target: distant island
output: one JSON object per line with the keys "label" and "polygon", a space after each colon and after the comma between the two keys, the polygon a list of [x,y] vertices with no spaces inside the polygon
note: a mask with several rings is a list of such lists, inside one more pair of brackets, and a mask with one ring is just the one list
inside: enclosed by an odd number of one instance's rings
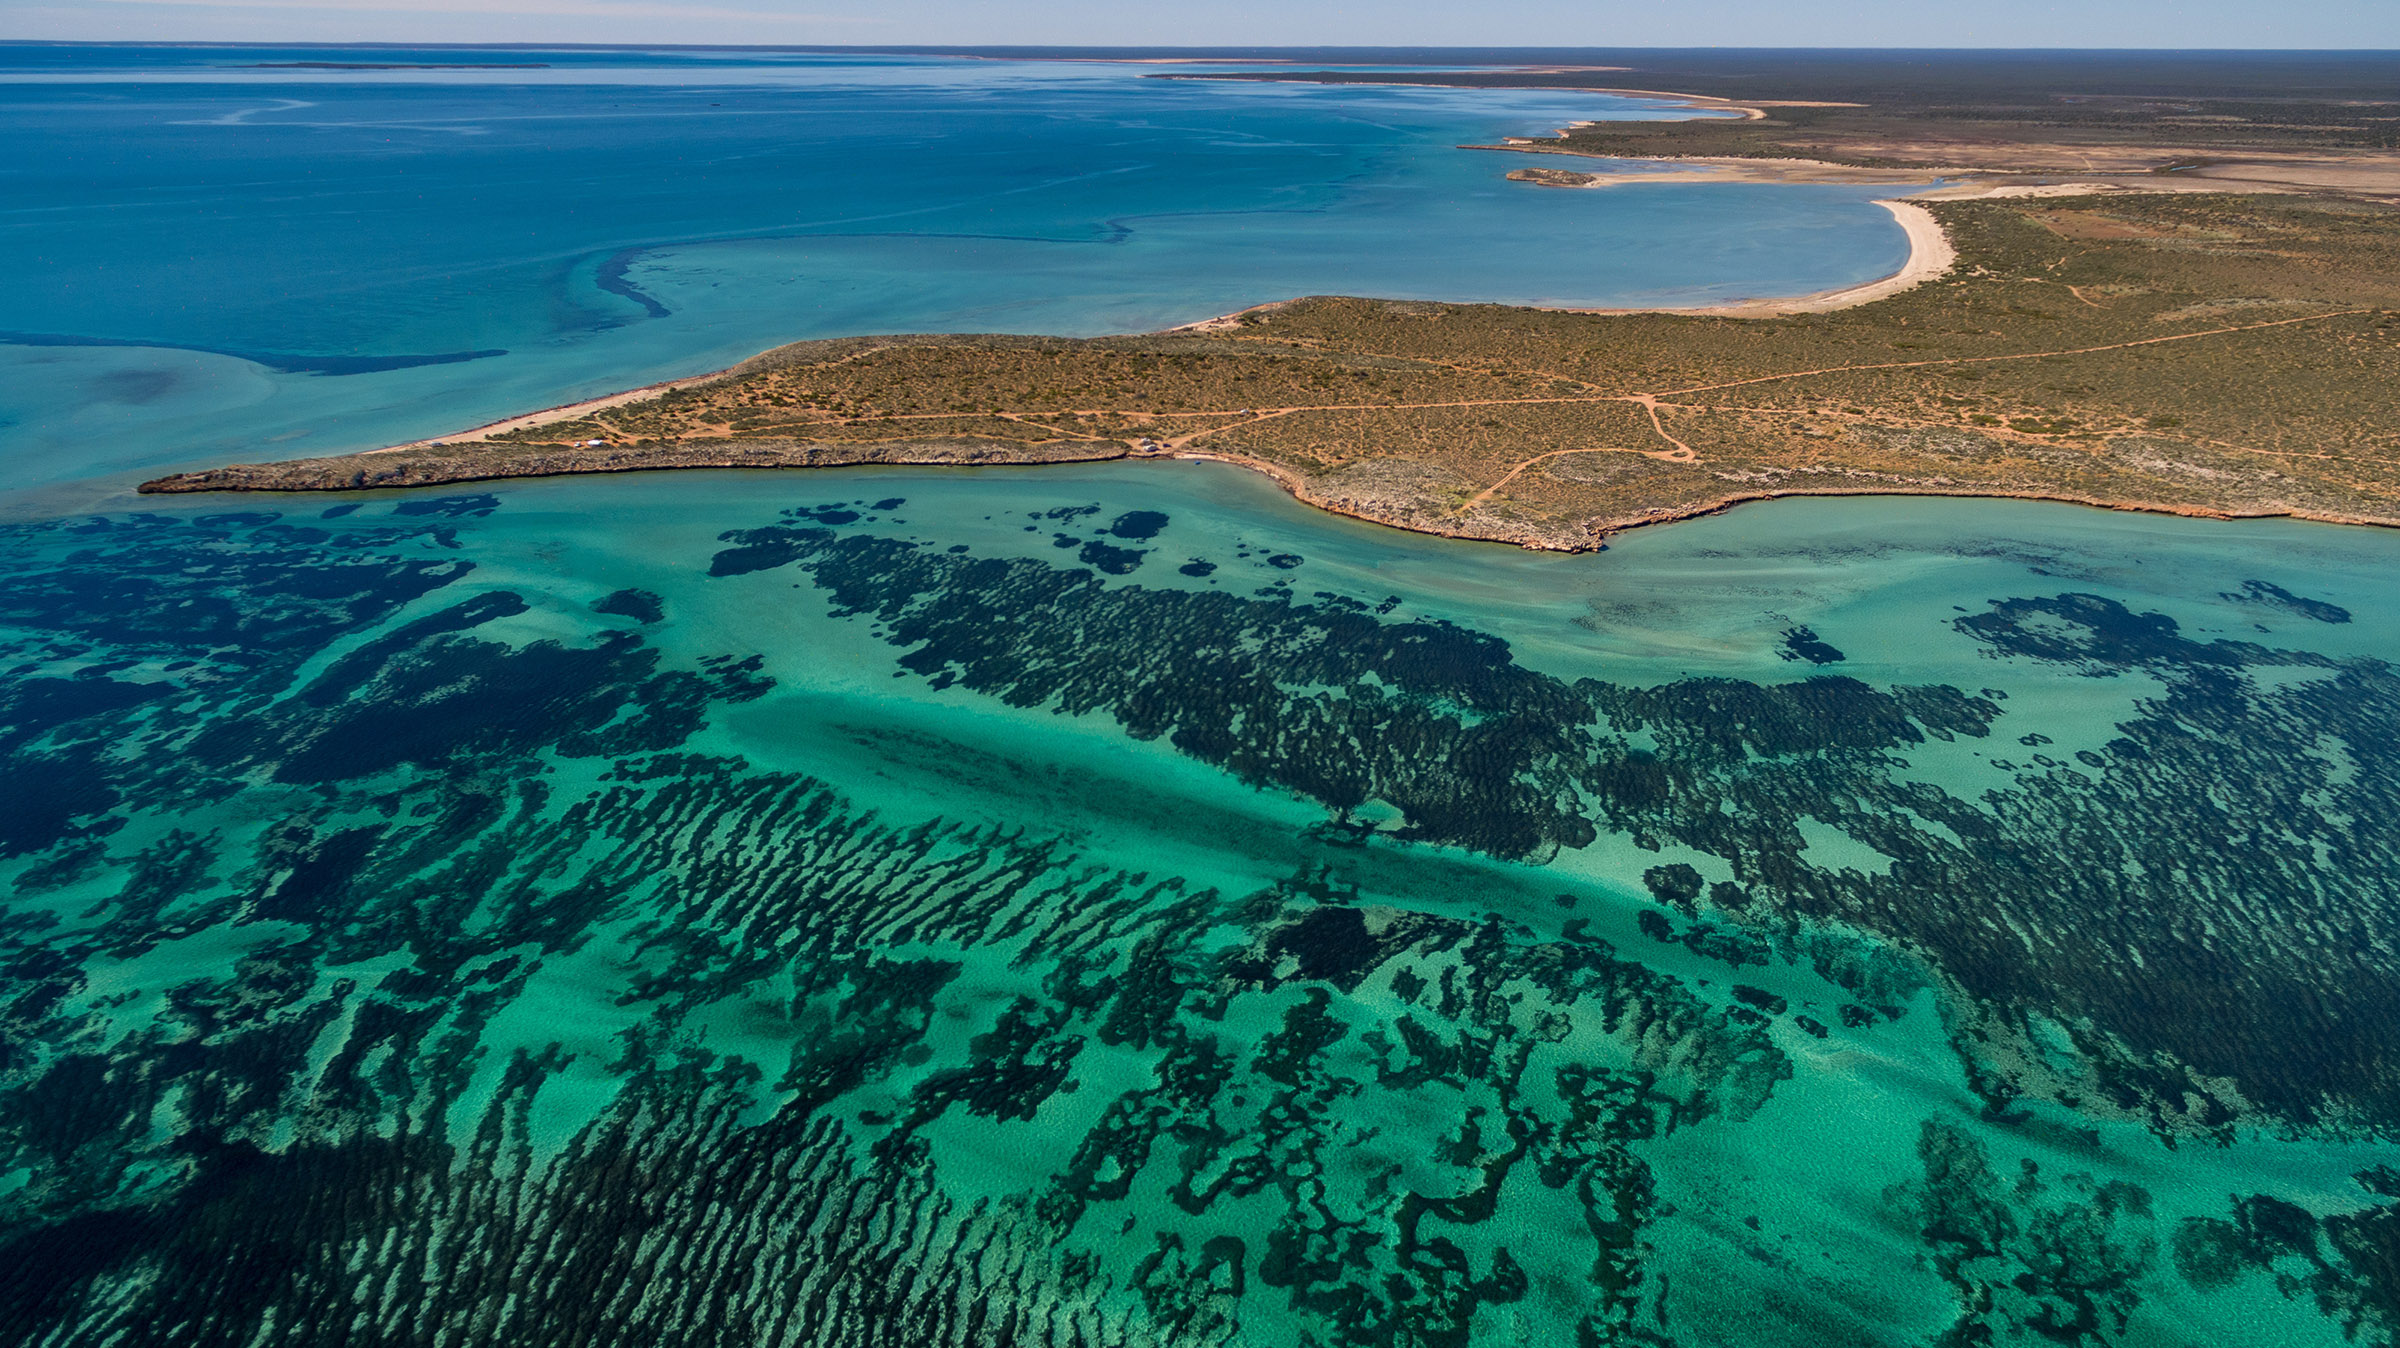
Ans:
{"label": "distant island", "polygon": [[[574,405],[392,450],[174,474],[142,485],[143,492],[346,490],[639,469],[919,464],[1022,464],[1155,457],[1221,459],[1268,473],[1308,504],[1400,528],[1549,549],[1590,549],[1618,530],[1776,496],[1844,494],[1999,495],[2178,513],[2400,524],[2400,211],[2373,186],[2395,152],[2363,144],[2309,152],[2334,166],[2209,192],[2133,167],[2042,183],[1993,159],[1988,180],[1888,205],[1910,230],[1912,262],[1894,278],[1832,294],[1684,312],[1591,312],[1323,297],[1282,302],[1161,334],[1095,339],[976,336],[853,338],[788,345],[722,373]],[[1611,122],[1516,150],[1611,158],[1627,137],[1686,137],[1772,168],[1772,146],[1705,139],[1780,134],[1763,115],[1692,122]],[[1509,175],[1545,188],[1615,184],[1627,176],[1536,165]],[[1867,166],[1819,158],[1807,172],[1855,172]]]}

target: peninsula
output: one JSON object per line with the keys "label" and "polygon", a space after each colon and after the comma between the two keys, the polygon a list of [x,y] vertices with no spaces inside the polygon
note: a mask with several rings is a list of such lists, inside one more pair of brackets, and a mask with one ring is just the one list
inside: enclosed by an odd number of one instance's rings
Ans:
{"label": "peninsula", "polygon": [[1915,231],[1923,255],[1946,239],[1956,256],[1937,276],[1862,304],[1860,292],[1704,313],[1593,313],[1347,298],[1298,299],[1156,335],[1095,339],[977,336],[859,337],[779,347],[722,374],[504,422],[483,431],[377,452],[187,472],[143,484],[142,491],[334,491],[644,469],[916,464],[1023,464],[1147,457],[1216,458],[1270,474],[1305,503],[1405,529],[1553,549],[1591,549],[1615,530],[1803,493],[2010,496],[2192,514],[2400,524],[2400,210],[2373,202],[2271,195],[2125,193],[1935,201],[1915,207],[1941,228]]}

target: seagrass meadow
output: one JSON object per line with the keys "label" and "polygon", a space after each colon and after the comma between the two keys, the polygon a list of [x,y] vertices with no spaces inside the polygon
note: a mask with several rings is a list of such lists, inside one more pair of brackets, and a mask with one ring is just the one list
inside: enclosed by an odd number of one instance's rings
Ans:
{"label": "seagrass meadow", "polygon": [[2389,1344],[2400,1313],[2400,1066],[2388,1049],[2400,992],[2395,537],[2285,521],[2222,523],[2005,502],[1783,501],[1631,537],[1596,557],[1466,548],[1313,513],[1230,466],[1150,464],[669,476],[509,484],[484,492],[314,498],[306,510],[173,507],[11,528],[0,627],[8,661],[0,785],[0,1341],[11,1344],[578,1345]]}

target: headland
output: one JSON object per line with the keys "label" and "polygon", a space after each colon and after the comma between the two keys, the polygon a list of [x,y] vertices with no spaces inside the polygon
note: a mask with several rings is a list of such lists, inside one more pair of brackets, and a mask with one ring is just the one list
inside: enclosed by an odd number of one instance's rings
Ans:
{"label": "headland", "polygon": [[[1587,550],[1619,530],[1783,495],[1896,494],[2021,497],[2170,513],[2400,523],[2400,201],[2315,180],[2265,181],[2266,152],[2249,155],[2238,183],[2126,167],[2175,148],[2118,134],[2123,164],[2078,151],[2090,172],[2039,172],[2019,140],[2015,168],[1908,166],[1857,151],[1865,131],[1815,135],[1805,156],[1786,132],[1831,118],[1934,117],[1925,101],[1867,108],[1822,79],[1743,104],[1742,118],[1592,124],[1505,148],[1548,160],[1509,175],[1545,190],[1765,176],[1780,181],[1915,181],[1924,191],[1882,203],[1908,233],[1909,259],[1893,276],[1836,291],[1672,311],[1575,311],[1331,297],[1283,301],[1162,333],[1131,337],[895,336],[795,343],[714,374],[612,395],[382,451],[179,473],[143,484],[142,491],[339,491],[664,468],[1034,464],[1121,458],[1207,458],[1261,470],[1311,505],[1398,528],[1547,549]],[[1553,168],[1565,156],[1620,158],[1665,144],[1732,151],[1633,172]],[[2384,150],[2315,154],[2371,187]],[[1566,70],[1505,79],[1589,79]],[[1226,78],[1320,79],[1283,71]]]}

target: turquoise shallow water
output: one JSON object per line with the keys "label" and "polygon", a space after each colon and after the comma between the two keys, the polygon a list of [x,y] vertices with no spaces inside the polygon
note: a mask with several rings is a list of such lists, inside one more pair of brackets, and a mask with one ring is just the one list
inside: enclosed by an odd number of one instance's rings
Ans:
{"label": "turquoise shallow water", "polygon": [[[0,1342],[36,1344],[2386,1344],[2400,1320],[2399,1072],[2397,535],[2280,522],[2216,523],[2011,502],[1845,499],[1759,504],[1564,557],[1406,535],[1315,513],[1224,465],[670,474],[424,495],[128,502],[39,415],[10,430],[25,485],[61,474],[100,508],[66,515],[24,486],[0,554]],[[373,266],[345,293],[295,264],[292,294],[92,306],[82,329],[256,353],[270,314],[312,310],[317,354],[448,350],[488,284],[510,356],[362,374],[285,373],[210,352],[25,345],[80,416],[68,371],[186,370],[123,416],[162,463],[308,408],[337,436],[556,381],[714,314],[735,334],[868,276],[817,321],[862,325],[880,302],[1100,329],[1206,288],[1337,261],[1309,231],[1464,214],[1520,243],[1610,194],[1520,194],[1522,222],[1463,194],[1476,157],[1390,151],[1461,108],[1307,93],[1263,118],[1287,138],[1374,119],[1373,137],[1308,155],[1372,167],[1327,197],[1321,173],[1282,179],[1311,209],[1251,234],[1160,210],[1122,244],[977,236],[913,292],[900,285],[925,236],[656,243],[617,278],[670,316],[577,329],[606,239],[435,284],[415,319]],[[1223,117],[1148,143],[1110,73],[997,66],[936,92],[1001,111],[1110,88],[1099,125],[1191,179],[1253,172]],[[693,73],[615,57],[605,71],[511,78],[693,98]],[[136,111],[239,77],[144,55]],[[843,100],[927,84],[924,62],[842,65]],[[1839,222],[1858,202],[1758,195],[1762,220]],[[55,96],[88,119],[102,81],[70,61]],[[1052,247],[1107,258],[1040,272]]]}
{"label": "turquoise shallow water", "polygon": [[[141,1337],[171,1321],[229,1340],[271,1312],[288,1341],[334,1341],[356,1319],[544,1341],[1019,1341],[1899,1343],[2329,1343],[2384,1332],[2392,1085],[2371,1017],[2389,994],[2390,839],[2391,536],[2284,524],[2206,525],[2007,502],[1788,501],[1633,537],[1600,556],[1546,556],[1405,536],[1316,514],[1230,467],[1154,464],[1034,471],[675,475],[233,513],[202,506],[20,530],[9,540],[11,1057],[7,1120],[12,1330]],[[424,1260],[452,1271],[423,1285],[379,1273]]]}

